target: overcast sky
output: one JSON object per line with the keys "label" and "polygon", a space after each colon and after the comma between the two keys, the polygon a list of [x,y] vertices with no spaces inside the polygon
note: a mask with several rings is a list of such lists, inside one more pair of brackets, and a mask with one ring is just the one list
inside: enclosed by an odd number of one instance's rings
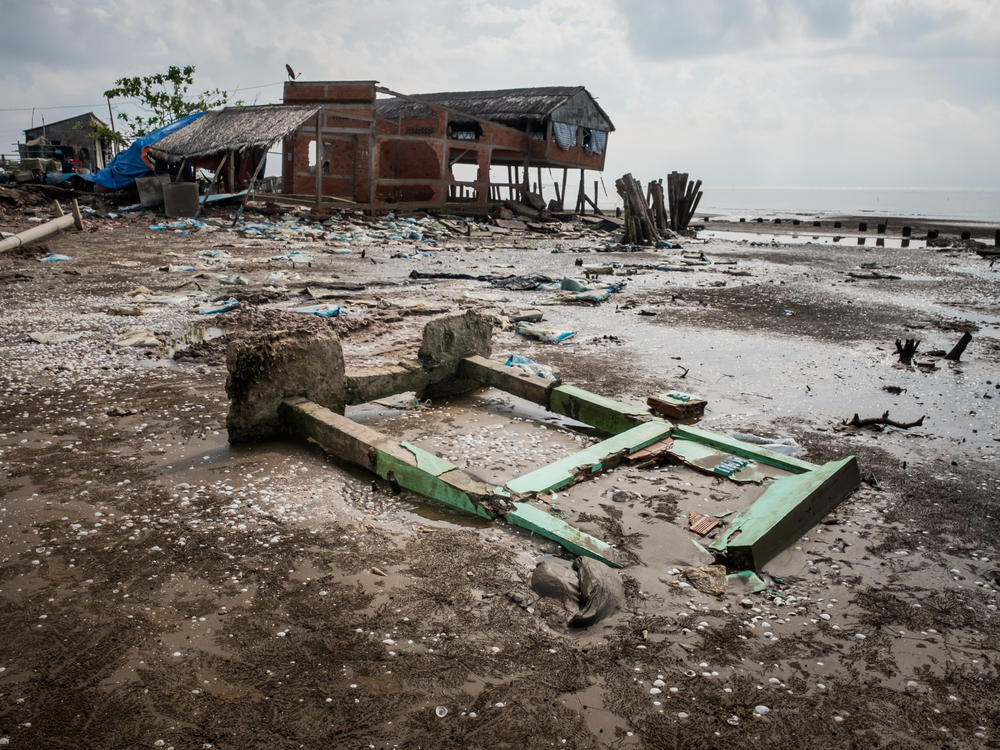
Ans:
{"label": "overcast sky", "polygon": [[107,107],[101,95],[118,77],[163,71],[170,64],[197,66],[196,88],[237,89],[247,103],[279,102],[287,62],[306,80],[373,79],[404,93],[548,85],[586,85],[617,126],[609,141],[606,172],[613,177],[629,171],[646,180],[680,169],[717,186],[824,186],[1000,187],[1000,0],[369,0],[173,1],[151,4],[145,0],[72,1],[2,0],[0,12],[0,151],[11,152],[33,117],[54,121],[90,110],[107,120]]}

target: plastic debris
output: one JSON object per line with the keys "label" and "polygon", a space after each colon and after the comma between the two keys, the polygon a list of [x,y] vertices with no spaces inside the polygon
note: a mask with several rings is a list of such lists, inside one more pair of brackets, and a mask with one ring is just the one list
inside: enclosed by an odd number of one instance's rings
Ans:
{"label": "plastic debris", "polygon": [[72,259],[71,256],[54,253],[50,252],[46,257],[40,258],[40,262],[47,263],[52,263],[62,261],[67,261]]}
{"label": "plastic debris", "polygon": [[796,455],[800,452],[801,447],[793,438],[765,437],[759,436],[749,433],[732,433],[731,437],[740,441],[759,445],[771,451],[788,455]]}
{"label": "plastic debris", "polygon": [[327,318],[340,316],[342,311],[340,305],[328,304],[319,304],[315,305],[303,306],[289,309],[293,312],[309,314]]}
{"label": "plastic debris", "polygon": [[231,310],[237,306],[239,302],[235,297],[228,298],[230,299],[215,303],[203,305],[198,308],[198,312],[203,315],[215,314]]}
{"label": "plastic debris", "polygon": [[172,231],[182,234],[187,234],[192,230],[196,230],[204,228],[209,225],[202,222],[192,218],[193,219],[184,219],[173,222],[150,225],[149,229],[155,231]]}
{"label": "plastic debris", "polygon": [[554,371],[551,367],[539,364],[528,358],[515,354],[511,354],[506,361],[505,365],[516,369],[526,374],[541,377],[551,381],[556,380]]}
{"label": "plastic debris", "polygon": [[162,344],[152,331],[146,330],[131,330],[116,337],[112,342],[114,346],[119,347],[154,348]]}
{"label": "plastic debris", "polygon": [[46,332],[34,331],[27,334],[31,340],[41,344],[59,344],[77,340],[82,337],[85,333],[84,331],[70,332]]}
{"label": "plastic debris", "polygon": [[518,324],[517,329],[517,333],[549,343],[560,343],[570,338],[575,335],[576,331],[562,331],[535,323],[523,322]]}

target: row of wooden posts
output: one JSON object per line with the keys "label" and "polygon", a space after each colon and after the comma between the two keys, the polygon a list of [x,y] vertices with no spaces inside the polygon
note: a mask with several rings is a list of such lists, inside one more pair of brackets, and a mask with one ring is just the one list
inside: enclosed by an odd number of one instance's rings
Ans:
{"label": "row of wooden posts", "polygon": [[[545,198],[541,167],[536,168],[536,181],[529,182],[530,168],[513,165],[507,165],[508,181],[503,183],[490,182],[489,189],[489,201],[518,200],[526,193],[530,192],[540,196],[545,205],[550,205]],[[600,180],[593,180],[593,197],[587,194],[585,170],[581,168],[579,185],[573,212],[584,213],[588,207],[597,215],[603,215],[603,211],[597,207],[599,192]],[[555,201],[559,210],[565,210],[567,195],[568,168],[563,168],[562,181],[553,181],[552,185],[555,193]],[[476,196],[476,187],[470,184],[454,184],[449,187],[449,198],[456,198],[474,200]]]}
{"label": "row of wooden posts", "polygon": [[689,182],[687,174],[674,171],[667,176],[667,192],[665,197],[662,178],[649,182],[645,194],[639,181],[628,172],[616,181],[616,189],[624,202],[625,241],[630,244],[647,245],[655,244],[670,231],[685,231],[693,217],[702,196],[701,181]]}

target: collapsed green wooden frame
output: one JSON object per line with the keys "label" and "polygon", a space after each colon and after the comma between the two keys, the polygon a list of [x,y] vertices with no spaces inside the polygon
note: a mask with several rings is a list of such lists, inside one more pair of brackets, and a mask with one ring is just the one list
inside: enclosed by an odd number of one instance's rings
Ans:
{"label": "collapsed green wooden frame", "polygon": [[831,510],[860,483],[855,457],[819,466],[702,429],[677,425],[650,415],[647,411],[571,386],[523,374],[483,356],[471,356],[459,362],[457,376],[480,385],[494,387],[596,428],[611,437],[496,487],[480,481],[444,459],[407,442],[399,442],[304,398],[285,399],[279,413],[289,431],[318,443],[324,450],[361,466],[399,486],[442,503],[458,511],[486,518],[500,518],[553,540],[574,554],[593,557],[617,568],[612,546],[544,511],[535,501],[539,494],[558,489],[617,466],[627,456],[668,438],[702,446],[780,469],[790,475],[774,480],[760,498],[734,518],[709,549],[735,568],[759,568]]}

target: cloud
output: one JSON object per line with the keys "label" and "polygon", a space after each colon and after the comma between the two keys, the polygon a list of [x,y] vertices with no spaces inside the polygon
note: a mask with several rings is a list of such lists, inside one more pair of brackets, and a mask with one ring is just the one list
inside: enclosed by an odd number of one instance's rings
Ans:
{"label": "cloud", "polygon": [[[119,77],[161,71],[171,64],[196,64],[195,91],[223,87],[248,102],[279,101],[287,62],[306,80],[373,79],[405,93],[583,83],[600,101],[618,128],[609,141],[607,169],[611,177],[630,171],[648,180],[680,168],[718,184],[831,184],[996,185],[1000,159],[993,137],[1000,95],[1000,0],[668,0],[657,2],[634,0],[425,0],[419,3],[389,0],[285,0],[278,9],[266,0],[174,1],[151,10],[142,0],[106,0],[89,4],[38,0],[8,3],[0,12],[0,87],[4,108],[80,104],[104,117],[102,93]],[[31,112],[0,112],[0,152],[30,124]],[[47,110],[48,121],[76,114],[73,110]],[[119,110],[135,105],[117,100]]]}

